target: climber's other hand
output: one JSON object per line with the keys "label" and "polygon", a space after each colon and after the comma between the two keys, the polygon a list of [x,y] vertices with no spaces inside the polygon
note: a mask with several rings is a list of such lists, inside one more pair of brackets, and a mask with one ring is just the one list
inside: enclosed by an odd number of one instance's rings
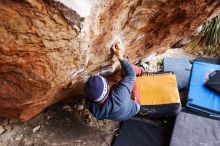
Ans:
{"label": "climber's other hand", "polygon": [[119,60],[123,60],[124,59],[123,55],[124,56],[123,50],[120,43],[116,42],[112,47],[112,49],[114,53]]}

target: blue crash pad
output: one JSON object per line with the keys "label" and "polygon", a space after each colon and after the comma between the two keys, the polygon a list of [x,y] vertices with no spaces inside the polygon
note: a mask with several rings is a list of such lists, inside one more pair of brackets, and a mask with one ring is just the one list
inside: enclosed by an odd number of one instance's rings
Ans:
{"label": "blue crash pad", "polygon": [[155,126],[147,123],[143,121],[132,120],[128,120],[123,123],[118,136],[113,144],[113,146],[161,146],[163,143],[163,137],[164,127],[162,126]]}
{"label": "blue crash pad", "polygon": [[187,107],[200,111],[207,113],[214,116],[216,115],[220,115],[220,95],[216,93],[211,90],[206,86],[205,85],[206,82],[209,78],[209,74],[214,71],[216,70],[220,70],[220,65],[205,63],[195,61],[193,64],[191,76],[189,92],[188,96]]}
{"label": "blue crash pad", "polygon": [[189,82],[191,68],[192,66],[190,62],[189,63],[189,59],[185,58],[164,58],[163,62],[164,70],[165,71],[170,71],[174,72],[174,75],[175,73],[177,79],[178,89],[180,90],[188,86]]}

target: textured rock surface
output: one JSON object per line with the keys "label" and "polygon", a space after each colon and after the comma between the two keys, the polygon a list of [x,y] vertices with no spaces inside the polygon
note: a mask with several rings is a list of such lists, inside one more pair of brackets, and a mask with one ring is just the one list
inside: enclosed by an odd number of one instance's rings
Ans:
{"label": "textured rock surface", "polygon": [[7,1],[5,2],[1,1],[0,8],[1,13],[0,20],[0,35],[1,33],[0,42],[1,42],[0,49],[1,54],[0,65],[0,82],[1,86],[0,91],[0,115],[11,117],[19,117],[25,120],[37,114],[42,110],[51,104],[60,100],[62,98],[55,98],[56,94],[71,81],[76,74],[85,66],[84,52],[80,49],[81,42],[78,36],[82,18],[72,11],[62,7],[62,5],[52,5],[49,0],[44,3],[40,1]]}
{"label": "textured rock surface", "polygon": [[220,5],[218,1],[194,0],[131,0],[111,0],[107,1],[99,0],[94,1],[90,16],[86,18],[80,17],[76,12],[69,9],[58,2],[50,0],[0,0],[0,82],[0,115],[6,117],[17,117],[23,120],[27,120],[34,116],[50,105],[74,94],[82,93],[83,81],[86,76],[95,71],[99,71],[106,66],[110,65],[115,61],[111,57],[109,48],[114,40],[122,40],[126,49],[126,55],[133,61],[154,51],[159,52],[166,50],[167,48],[183,38],[190,37],[199,25],[207,19],[218,12]]}

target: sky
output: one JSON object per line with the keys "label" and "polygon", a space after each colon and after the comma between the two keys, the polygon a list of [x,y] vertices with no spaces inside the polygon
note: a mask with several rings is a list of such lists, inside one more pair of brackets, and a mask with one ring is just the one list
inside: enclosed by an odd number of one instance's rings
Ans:
{"label": "sky", "polygon": [[66,6],[74,10],[82,17],[86,17],[90,15],[90,11],[92,4],[94,0],[56,0],[59,1],[65,5]]}

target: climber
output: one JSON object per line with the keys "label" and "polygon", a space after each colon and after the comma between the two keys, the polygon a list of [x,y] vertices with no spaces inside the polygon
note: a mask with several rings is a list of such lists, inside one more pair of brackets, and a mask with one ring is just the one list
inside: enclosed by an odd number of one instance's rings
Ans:
{"label": "climber", "polygon": [[138,96],[136,95],[134,83],[136,75],[136,74],[140,75],[143,73],[142,69],[136,66],[129,64],[127,60],[123,57],[123,53],[120,43],[115,43],[117,44],[113,45],[112,50],[120,62],[122,66],[126,73],[122,80],[114,87],[113,86],[110,90],[107,80],[103,77],[99,75],[95,75],[90,77],[86,83],[85,87],[86,105],[87,107],[94,116],[98,119],[109,119],[119,121],[124,121],[132,117],[138,113],[140,109],[139,100]]}

